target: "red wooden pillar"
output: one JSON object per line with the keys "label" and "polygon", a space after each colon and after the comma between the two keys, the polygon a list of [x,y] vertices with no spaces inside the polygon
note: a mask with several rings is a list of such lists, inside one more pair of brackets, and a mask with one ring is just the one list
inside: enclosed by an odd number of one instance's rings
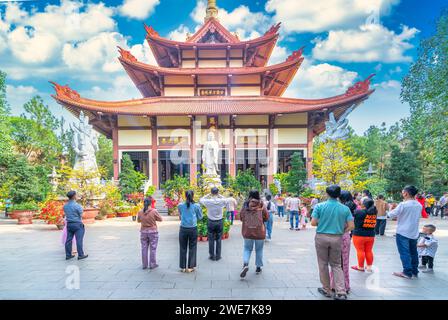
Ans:
{"label": "red wooden pillar", "polygon": [[113,174],[114,180],[118,180],[119,174],[119,154],[118,135],[118,125],[116,119],[113,124],[112,134],[113,146]]}
{"label": "red wooden pillar", "polygon": [[273,183],[274,167],[274,133],[275,115],[269,115],[269,119],[268,140],[268,152],[267,156],[268,158],[268,177],[267,181],[268,185],[272,183]]}
{"label": "red wooden pillar", "polygon": [[314,121],[312,116],[309,112],[308,114],[308,118],[307,135],[307,158],[306,156],[307,161],[306,163],[307,175],[308,179],[311,179],[313,176],[312,170],[313,168],[313,146],[314,132],[313,127]]}
{"label": "red wooden pillar", "polygon": [[159,183],[158,174],[159,176],[158,167],[158,151],[157,147],[158,143],[157,136],[157,122],[156,117],[152,117],[150,118],[151,128],[151,152],[152,178],[152,185],[157,187],[155,188],[159,188]]}
{"label": "red wooden pillar", "polygon": [[196,128],[195,123],[196,117],[194,116],[190,116],[190,182],[191,184],[196,183],[197,167],[197,163],[198,159],[195,158],[197,158],[196,139]]}
{"label": "red wooden pillar", "polygon": [[230,116],[230,120],[229,141],[229,175],[233,177],[237,176],[236,175],[236,164],[235,143],[235,118],[234,116]]}

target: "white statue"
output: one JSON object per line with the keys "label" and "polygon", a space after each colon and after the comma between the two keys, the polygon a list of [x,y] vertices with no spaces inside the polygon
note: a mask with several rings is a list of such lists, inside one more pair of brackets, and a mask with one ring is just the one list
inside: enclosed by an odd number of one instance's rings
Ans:
{"label": "white statue", "polygon": [[279,179],[275,178],[274,181],[274,183],[277,189],[277,193],[281,194],[282,193],[281,182]]}
{"label": "white statue", "polygon": [[326,121],[325,125],[326,127],[326,131],[323,137],[325,141],[326,140],[331,140],[346,139],[348,135],[349,131],[348,126],[349,122],[347,117],[353,110],[356,106],[352,106],[344,112],[337,121],[333,112],[329,113],[329,121]]}
{"label": "white statue", "polygon": [[73,143],[73,148],[76,154],[75,161],[74,169],[77,170],[82,169],[86,171],[98,171],[95,153],[99,150],[98,143],[98,134],[94,131],[92,126],[88,123],[89,121],[88,116],[87,118],[82,111],[79,116],[79,125],[74,124],[70,127],[74,130]]}
{"label": "white statue", "polygon": [[209,131],[207,136],[207,140],[203,147],[202,160],[203,164],[205,168],[205,175],[210,176],[217,176],[219,171],[218,166],[219,144],[215,139],[214,131]]}

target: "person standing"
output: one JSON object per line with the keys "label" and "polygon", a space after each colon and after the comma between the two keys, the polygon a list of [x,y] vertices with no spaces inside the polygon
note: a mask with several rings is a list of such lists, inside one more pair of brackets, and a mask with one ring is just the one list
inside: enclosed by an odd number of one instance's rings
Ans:
{"label": "person standing", "polygon": [[446,208],[447,210],[448,204],[448,192],[444,192],[442,197],[440,198],[439,203],[440,210],[441,214],[441,219],[444,219],[445,213]]}
{"label": "person standing", "polygon": [[347,300],[347,295],[344,282],[344,275],[341,264],[341,258],[342,238],[343,234],[354,229],[353,217],[349,208],[337,201],[341,194],[341,188],[337,185],[329,185],[326,189],[329,199],[326,201],[318,204],[313,212],[311,225],[316,227],[315,246],[318,260],[320,280],[323,286],[317,291],[326,297],[332,298],[329,265],[334,278],[335,292],[334,299],[339,300]]}
{"label": "person standing", "polygon": [[269,220],[265,222],[266,232],[266,241],[271,241],[272,237],[272,232],[274,219],[274,215],[276,211],[276,207],[273,201],[272,200],[272,196],[270,195],[266,195],[266,199],[265,204],[267,210],[269,214]]}
{"label": "person standing", "polygon": [[375,228],[375,234],[377,235],[384,236],[387,222],[387,211],[389,210],[389,206],[385,200],[383,195],[378,195],[377,199],[375,202],[375,206],[377,209],[377,220]]}
{"label": "person standing", "polygon": [[422,218],[428,218],[428,216],[425,209],[425,203],[426,201],[424,195],[419,193],[418,195],[417,193],[416,200],[419,202],[422,207],[421,214]]}
{"label": "person standing", "polygon": [[230,193],[229,196],[227,206],[227,211],[226,218],[231,221],[231,225],[233,225],[235,216],[236,209],[238,204],[237,200],[233,197],[233,193]]}
{"label": "person standing", "polygon": [[306,228],[308,216],[308,211],[307,206],[303,203],[301,203],[300,206],[300,224],[299,224],[301,229],[305,230]]}
{"label": "person standing", "polygon": [[[140,224],[141,222],[140,237],[142,249],[142,261],[143,269],[147,269],[149,264],[149,269],[154,269],[158,267],[156,260],[156,254],[159,236],[157,225],[157,221],[161,222],[163,220],[157,210],[152,207],[153,198],[149,195],[144,201],[144,205],[143,209],[138,212],[137,216],[137,220]],[[148,259],[148,250],[150,251],[149,260]]]}
{"label": "person standing", "polygon": [[315,207],[319,202],[319,200],[315,197],[313,197],[310,204],[310,216],[311,216],[313,211]]}
{"label": "person standing", "polygon": [[364,271],[371,272],[373,263],[373,251],[372,251],[375,239],[375,229],[377,222],[377,210],[372,199],[368,198],[363,201],[363,208],[360,210],[355,210],[354,219],[355,228],[353,232],[353,242],[357,252],[358,266],[352,266],[352,269],[364,272]]}
{"label": "person standing", "polygon": [[289,222],[290,218],[289,203],[289,202],[291,198],[291,194],[289,193],[288,192],[286,199],[285,197],[284,205],[285,203],[286,217],[286,222]]}
{"label": "person standing", "polygon": [[219,194],[219,190],[216,186],[211,189],[211,194],[205,196],[200,199],[199,203],[206,207],[207,211],[208,219],[208,232],[209,254],[209,259],[215,261],[221,260],[221,245],[223,229],[223,210],[227,205],[229,201],[228,199]]}
{"label": "person standing", "polygon": [[433,234],[436,230],[436,226],[429,224],[424,226],[422,232],[419,237],[417,246],[418,250],[419,257],[421,258],[421,266],[419,266],[419,269],[423,269],[422,272],[425,273],[433,273],[434,269],[433,270],[434,264],[434,260],[438,247],[438,241]]}
{"label": "person standing", "polygon": [[66,261],[76,257],[72,253],[72,242],[74,236],[76,239],[76,243],[78,256],[78,260],[86,259],[89,255],[84,254],[83,247],[83,240],[85,233],[85,227],[82,221],[83,210],[82,206],[77,203],[77,195],[75,191],[70,191],[67,193],[68,201],[64,206],[63,209],[67,227],[67,238],[65,244]]}
{"label": "person standing", "polygon": [[[342,237],[341,258],[341,265],[344,275],[344,279],[345,289],[347,294],[351,292],[350,281],[350,259],[351,237],[351,231],[344,233]],[[356,208],[357,210],[357,205],[354,203],[352,194],[348,191],[342,190],[339,198],[340,202],[347,207],[348,207],[353,217]],[[331,288],[335,291],[335,287],[334,278],[333,272],[330,273],[331,284]]]}
{"label": "person standing", "polygon": [[403,267],[403,272],[394,272],[393,275],[404,278],[409,279],[413,277],[418,277],[418,260],[417,242],[419,235],[419,221],[421,217],[422,205],[414,199],[418,192],[417,188],[414,186],[406,186],[402,191],[402,196],[404,201],[399,204],[395,209],[389,212],[389,217],[397,219],[396,243]]}
{"label": "person standing", "polygon": [[191,190],[187,190],[185,194],[186,201],[178,205],[179,217],[181,221],[179,233],[180,257],[180,263],[179,263],[181,272],[192,272],[196,269],[197,243],[198,234],[197,229],[197,222],[203,218],[202,209],[194,200],[194,192]]}
{"label": "person standing", "polygon": [[263,262],[263,254],[264,242],[266,235],[266,229],[265,224],[269,219],[269,214],[267,209],[261,200],[259,192],[256,190],[252,190],[249,194],[248,198],[244,204],[240,215],[242,223],[242,235],[244,240],[243,259],[243,268],[240,274],[241,279],[245,277],[249,269],[249,265],[251,254],[255,246],[255,254],[256,274],[260,274],[262,272]]}
{"label": "person standing", "polygon": [[[299,231],[299,216],[300,204],[301,202],[297,195],[294,195],[294,196],[290,198],[288,202],[288,206],[290,214],[290,220],[289,218],[290,226],[290,230],[294,230]],[[296,220],[295,223],[295,228],[294,225],[294,219]]]}
{"label": "person standing", "polygon": [[274,198],[276,205],[279,218],[284,217],[284,212],[285,200],[283,196],[279,193]]}

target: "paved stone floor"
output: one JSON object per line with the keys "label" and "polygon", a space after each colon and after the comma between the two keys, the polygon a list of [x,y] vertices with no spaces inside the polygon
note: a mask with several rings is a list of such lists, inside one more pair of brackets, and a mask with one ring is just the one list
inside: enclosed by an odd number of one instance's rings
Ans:
{"label": "paved stone floor", "polygon": [[[238,279],[242,261],[242,247],[241,228],[239,222],[232,228],[230,239],[223,241],[223,259],[218,262],[208,261],[207,243],[199,243],[197,273],[185,274],[178,272],[178,221],[172,218],[160,224],[160,237],[158,253],[159,268],[153,271],[140,269],[139,226],[128,217],[98,222],[88,226],[85,241],[85,249],[89,256],[87,260],[66,262],[60,239],[62,233],[54,227],[37,222],[33,225],[19,226],[12,220],[0,219],[0,299],[302,299],[321,299],[316,290],[319,285],[313,239],[315,231],[312,227],[303,231],[289,231],[287,223],[276,218],[272,242],[266,243],[264,260],[265,266],[262,275],[255,275],[252,258],[250,271],[245,280]],[[351,271],[352,292],[349,299],[448,299],[448,222],[435,218],[431,221],[438,226],[439,251],[435,261],[437,271],[433,274],[422,274],[418,280],[399,279],[391,275],[393,271],[400,271],[401,267],[394,240],[395,222],[388,223],[387,236],[377,239],[374,248],[377,272],[370,274]],[[79,266],[80,289],[67,289],[66,283]],[[355,264],[355,253],[352,246],[351,262]]]}

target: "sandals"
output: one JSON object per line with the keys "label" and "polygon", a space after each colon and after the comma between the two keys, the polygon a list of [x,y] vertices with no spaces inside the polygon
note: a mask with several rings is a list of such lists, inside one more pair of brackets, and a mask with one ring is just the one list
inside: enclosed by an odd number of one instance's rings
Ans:
{"label": "sandals", "polygon": [[333,297],[332,293],[328,292],[323,288],[319,288],[317,289],[319,293],[328,298],[332,298]]}
{"label": "sandals", "polygon": [[365,272],[365,269],[362,268],[362,269],[357,266],[351,266],[351,269],[362,272]]}

